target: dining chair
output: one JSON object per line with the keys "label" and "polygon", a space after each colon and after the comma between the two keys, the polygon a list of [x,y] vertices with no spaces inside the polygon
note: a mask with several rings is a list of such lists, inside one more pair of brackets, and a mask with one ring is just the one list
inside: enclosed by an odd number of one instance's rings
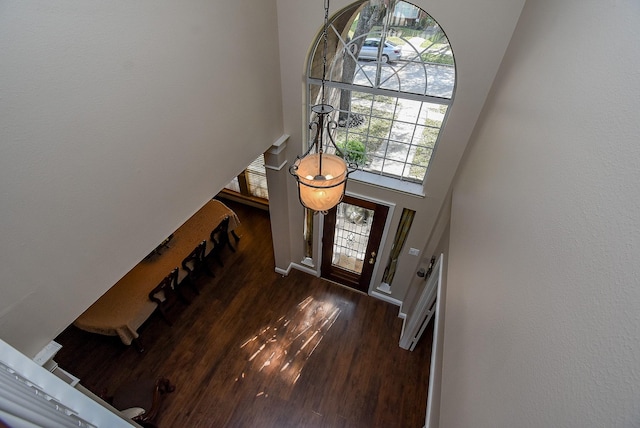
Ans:
{"label": "dining chair", "polygon": [[198,276],[203,272],[212,277],[216,277],[206,264],[205,258],[207,241],[203,239],[194,249],[182,262],[182,266],[186,274],[185,278],[182,280],[186,280],[196,295],[200,293],[195,282]]}
{"label": "dining chair", "polygon": [[167,313],[179,298],[176,292],[176,288],[178,281],[178,276],[179,268],[175,267],[153,290],[149,291],[149,299],[157,304],[157,309],[161,314],[164,320],[170,325],[173,325]]}
{"label": "dining chair", "polygon": [[169,380],[163,377],[155,379],[144,379],[127,382],[118,387],[112,397],[102,397],[108,402],[121,412],[124,416],[144,427],[156,427],[155,421],[161,409],[163,400],[167,394],[175,391],[175,386],[171,384]]}
{"label": "dining chair", "polygon": [[230,219],[229,216],[225,216],[223,220],[213,229],[210,235],[210,239],[213,246],[211,252],[208,254],[212,257],[217,261],[220,266],[224,266],[220,255],[225,246],[228,246],[235,253],[235,249],[229,239],[229,235],[228,228]]}

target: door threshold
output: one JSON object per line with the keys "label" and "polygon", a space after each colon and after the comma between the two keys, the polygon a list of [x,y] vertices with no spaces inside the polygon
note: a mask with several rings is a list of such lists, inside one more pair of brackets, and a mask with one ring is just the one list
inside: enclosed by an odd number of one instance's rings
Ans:
{"label": "door threshold", "polygon": [[322,279],[333,284],[337,285],[350,291],[351,291],[367,296],[369,296],[369,294],[357,289],[353,288],[349,286],[324,277],[319,277]]}

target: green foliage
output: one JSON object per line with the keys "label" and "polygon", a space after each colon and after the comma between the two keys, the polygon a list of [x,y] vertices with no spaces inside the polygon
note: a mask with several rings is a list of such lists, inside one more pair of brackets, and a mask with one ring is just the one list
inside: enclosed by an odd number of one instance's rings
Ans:
{"label": "green foliage", "polygon": [[379,118],[371,118],[369,130],[369,135],[376,137],[385,138],[389,136],[391,128],[392,121]]}
{"label": "green foliage", "polygon": [[359,165],[364,165],[366,162],[365,146],[362,142],[358,140],[353,140],[351,139],[345,142],[338,143],[338,147],[343,154],[344,159],[349,162],[353,162]]}
{"label": "green foliage", "polygon": [[421,56],[422,61],[430,63],[433,63],[449,65],[454,65],[453,58],[451,54],[431,53],[423,53]]}
{"label": "green foliage", "polygon": [[403,38],[422,37],[424,36],[424,30],[422,29],[417,29],[405,27],[396,30],[397,34],[401,34]]}
{"label": "green foliage", "polygon": [[438,31],[423,42],[420,47],[425,51],[421,55],[421,59],[425,62],[449,65],[454,65],[453,57],[450,46],[443,32]]}
{"label": "green foliage", "polygon": [[425,29],[429,27],[430,26],[434,26],[438,24],[435,21],[431,16],[427,15],[427,16],[420,19],[418,23],[418,27],[421,28]]}
{"label": "green foliage", "polygon": [[[436,141],[439,134],[442,122],[431,119],[427,119],[425,122],[425,127],[420,142],[417,146],[416,149],[410,170],[410,178],[423,179],[425,175],[428,164],[429,165],[435,146]],[[440,106],[438,110],[443,114],[446,112],[447,106]]]}

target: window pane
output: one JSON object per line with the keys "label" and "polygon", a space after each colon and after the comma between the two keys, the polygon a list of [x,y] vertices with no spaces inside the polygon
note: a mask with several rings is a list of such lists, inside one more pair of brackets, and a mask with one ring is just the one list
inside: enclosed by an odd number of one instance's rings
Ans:
{"label": "window pane", "polygon": [[406,144],[399,142],[394,142],[390,141],[388,145],[386,157],[387,159],[396,160],[404,163],[407,159],[409,155],[409,150],[410,146]]}
{"label": "window pane", "polygon": [[247,182],[251,196],[252,196],[264,199],[268,199],[268,194],[266,177],[266,173],[264,165],[264,159],[263,155],[261,155],[249,165],[246,170],[246,176]]}
{"label": "window pane", "polygon": [[232,181],[225,186],[225,188],[236,192],[240,193],[240,189],[239,182],[237,177],[234,177]]}
{"label": "window pane", "polygon": [[398,177],[402,177],[403,175],[405,165],[404,162],[392,160],[388,158],[386,158],[382,170],[383,174]]}
{"label": "window pane", "polygon": [[266,173],[264,165],[264,156],[260,155],[257,159],[252,162],[243,172],[239,177],[235,177],[232,181],[225,186],[225,188],[246,196],[251,196],[263,199],[268,200],[268,191],[266,177]]}
{"label": "window pane", "polygon": [[[422,80],[433,74],[448,73],[450,82],[449,88],[443,92],[451,98],[455,72],[453,56],[448,39],[435,20],[424,11],[412,4],[400,1],[390,1],[392,7],[386,8],[379,20],[367,19],[368,25],[358,25],[362,14],[370,16],[376,6],[370,3],[353,4],[342,11],[340,15],[334,16],[328,32],[328,76],[330,81],[350,83],[371,87],[377,87],[376,78],[371,76],[363,82],[354,82],[353,78],[354,74],[385,73],[425,73],[425,66],[428,71]],[[322,36],[315,45],[309,72],[310,77],[320,79],[322,75],[321,57],[323,49]],[[445,96],[442,91],[433,92],[423,84],[412,88],[403,86],[402,91],[438,96]],[[387,59],[380,68],[385,71],[373,71],[377,66],[378,54],[383,54]],[[386,86],[392,86],[391,80],[384,76],[379,80]],[[378,52],[382,38],[384,42],[383,52]],[[337,22],[342,25],[349,23],[350,27],[337,27]],[[402,77],[395,81],[408,81]],[[416,64],[415,68],[405,67]],[[386,32],[381,31],[386,27]]]}
{"label": "window pane", "polygon": [[433,148],[423,147],[417,147],[414,156],[414,162],[410,166],[409,174],[408,178],[414,180],[423,180],[427,170],[427,165],[429,164],[433,152]]}

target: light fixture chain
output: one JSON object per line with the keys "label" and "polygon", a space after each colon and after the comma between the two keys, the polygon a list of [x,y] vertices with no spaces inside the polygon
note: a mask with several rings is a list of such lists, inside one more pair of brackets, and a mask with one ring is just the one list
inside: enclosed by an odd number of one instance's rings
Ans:
{"label": "light fixture chain", "polygon": [[[321,103],[311,107],[311,111],[315,114],[315,120],[311,121],[309,125],[310,133],[316,132],[312,144],[303,156],[299,156],[289,169],[290,174],[294,176],[297,182],[298,194],[301,203],[304,207],[324,214],[339,203],[344,195],[349,174],[355,170],[353,163],[346,161],[342,152],[337,146],[333,138],[332,132],[338,126],[331,116],[334,111],[333,106],[327,104],[326,83],[328,48],[329,14],[329,0],[324,0],[324,26],[322,34],[323,42],[321,95]],[[327,149],[330,143],[335,149],[337,154],[329,153],[325,154],[323,136],[327,131]],[[310,154],[314,148],[316,154]]]}
{"label": "light fixture chain", "polygon": [[324,6],[325,12],[324,19],[323,42],[323,65],[322,76],[321,89],[322,93],[321,96],[321,100],[322,104],[326,104],[325,88],[326,72],[327,63],[328,45],[328,24],[329,4],[329,0],[324,0]]}

